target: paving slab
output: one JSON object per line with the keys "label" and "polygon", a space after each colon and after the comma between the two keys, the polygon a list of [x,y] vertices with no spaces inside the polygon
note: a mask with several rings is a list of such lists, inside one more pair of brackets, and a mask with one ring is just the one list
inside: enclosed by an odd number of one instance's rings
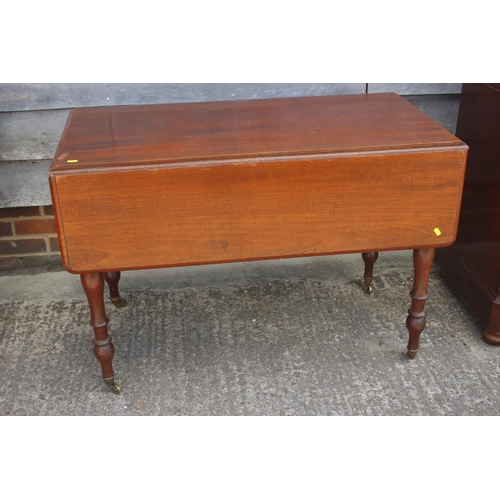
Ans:
{"label": "paving slab", "polygon": [[384,252],[375,265],[374,294],[366,295],[361,287],[363,267],[360,254],[128,272],[122,273],[121,292],[128,301],[127,307],[118,310],[108,303],[109,328],[116,348],[114,363],[116,378],[123,388],[122,395],[113,395],[101,381],[99,364],[93,357],[88,307],[78,277],[62,270],[5,272],[0,275],[0,415],[403,415],[498,415],[500,411],[500,350],[481,341],[481,325],[434,265],[429,281],[428,320],[416,360],[406,358],[407,331],[405,323],[413,274],[411,252]]}

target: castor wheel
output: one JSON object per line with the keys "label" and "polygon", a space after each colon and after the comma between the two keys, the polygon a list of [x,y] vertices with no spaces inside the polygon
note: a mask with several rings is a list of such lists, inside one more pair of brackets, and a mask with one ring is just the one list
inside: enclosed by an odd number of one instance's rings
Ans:
{"label": "castor wheel", "polygon": [[115,394],[119,395],[122,391],[122,387],[119,385],[115,383],[113,379],[109,379],[111,380],[105,380],[105,382],[109,389]]}
{"label": "castor wheel", "polygon": [[368,294],[372,294],[373,292],[373,287],[371,283],[366,283],[364,284],[365,292]]}
{"label": "castor wheel", "polygon": [[118,395],[122,392],[122,388],[121,386],[117,384],[114,384],[110,386],[110,390],[111,389],[113,393]]}
{"label": "castor wheel", "polygon": [[408,349],[407,352],[407,354],[410,359],[414,359],[416,356],[418,351],[416,350]]}
{"label": "castor wheel", "polygon": [[119,296],[120,297],[115,298],[111,298],[111,302],[116,306],[114,307],[120,308],[125,307],[127,304],[127,300]]}

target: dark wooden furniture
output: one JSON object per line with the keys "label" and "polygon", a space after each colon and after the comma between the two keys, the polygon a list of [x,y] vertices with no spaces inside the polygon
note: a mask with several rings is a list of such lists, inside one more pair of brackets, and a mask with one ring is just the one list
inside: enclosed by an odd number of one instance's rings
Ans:
{"label": "dark wooden furniture", "polygon": [[108,331],[103,296],[104,280],[108,282],[113,303],[123,304],[118,292],[119,272],[124,270],[356,252],[364,254],[366,288],[370,290],[374,262],[379,250],[414,249],[415,272],[412,303],[407,322],[409,332],[408,355],[414,358],[425,322],[424,304],[427,297],[427,282],[436,247],[448,245],[455,239],[467,150],[466,145],[396,94],[359,95],[74,109],[69,118],[49,173],[63,262],[68,272],[79,273],[90,305],[96,357],[101,364],[104,381],[117,393],[111,362],[114,350]]}
{"label": "dark wooden furniture", "polygon": [[439,251],[436,256],[436,262],[442,270],[447,278],[477,315],[484,326],[483,339],[490,344],[500,346],[500,84],[463,84],[456,134],[470,146],[465,178],[460,220],[456,242],[452,246]]}

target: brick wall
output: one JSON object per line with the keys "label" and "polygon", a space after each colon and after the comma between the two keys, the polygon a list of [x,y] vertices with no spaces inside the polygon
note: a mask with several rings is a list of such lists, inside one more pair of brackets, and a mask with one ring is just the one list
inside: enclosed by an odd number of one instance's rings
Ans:
{"label": "brick wall", "polygon": [[36,267],[61,265],[56,226],[52,206],[42,206],[38,207],[0,208],[0,270],[9,270]]}

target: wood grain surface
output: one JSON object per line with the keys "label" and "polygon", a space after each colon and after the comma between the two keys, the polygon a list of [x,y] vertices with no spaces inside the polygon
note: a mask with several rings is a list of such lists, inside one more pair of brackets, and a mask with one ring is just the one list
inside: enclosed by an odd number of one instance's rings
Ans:
{"label": "wood grain surface", "polygon": [[370,95],[326,96],[301,98],[132,106],[74,109],[71,114],[51,167],[51,172],[96,168],[100,169],[116,166],[179,162],[199,160],[233,159],[254,157],[384,150],[461,145],[460,141],[404,99],[394,94],[376,94]]}

